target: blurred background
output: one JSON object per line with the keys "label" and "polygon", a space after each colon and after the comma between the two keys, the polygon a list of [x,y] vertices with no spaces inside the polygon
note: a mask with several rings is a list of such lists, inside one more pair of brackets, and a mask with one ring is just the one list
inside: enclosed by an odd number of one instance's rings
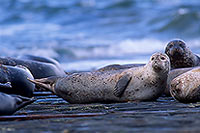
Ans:
{"label": "blurred background", "polygon": [[131,63],[146,63],[149,59],[152,53],[159,51],[163,52],[166,45],[170,40],[177,38],[183,39],[192,50],[194,53],[200,53],[200,0],[113,0],[0,0],[0,56],[2,57],[6,56],[15,57],[25,54],[30,54],[42,56],[51,57],[59,61],[66,71],[71,71],[78,70],[82,71],[95,69],[109,64],[118,63],[122,64]]}

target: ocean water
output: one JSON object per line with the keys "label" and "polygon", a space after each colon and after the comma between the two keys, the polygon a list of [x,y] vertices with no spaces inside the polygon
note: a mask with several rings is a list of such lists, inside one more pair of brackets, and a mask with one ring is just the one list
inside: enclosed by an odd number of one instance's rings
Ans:
{"label": "ocean water", "polygon": [[30,54],[42,56],[51,57],[59,61],[66,71],[82,71],[95,69],[109,64],[146,63],[154,52],[163,52],[166,45],[170,40],[178,38],[183,39],[192,50],[194,53],[200,53],[200,0],[124,0],[41,0],[0,0],[0,56],[3,57],[7,56],[16,57],[25,54]]}

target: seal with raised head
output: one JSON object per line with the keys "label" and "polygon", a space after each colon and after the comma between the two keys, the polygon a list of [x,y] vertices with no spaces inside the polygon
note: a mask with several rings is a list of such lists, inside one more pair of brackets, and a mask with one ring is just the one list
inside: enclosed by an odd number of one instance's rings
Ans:
{"label": "seal with raised head", "polygon": [[116,70],[110,71],[104,71],[102,72],[98,71],[78,73],[66,76],[67,77],[52,77],[40,79],[30,80],[32,82],[51,91],[57,95],[61,97],[70,103],[92,103],[101,102],[105,103],[116,102],[139,101],[149,101],[156,100],[163,92],[166,85],[167,78],[170,67],[169,57],[165,54],[159,53],[154,53],[151,57],[149,62],[144,66],[127,69]]}
{"label": "seal with raised head", "polygon": [[18,110],[35,101],[35,99],[33,98],[29,98],[16,95],[10,95],[3,93],[0,92],[0,115],[11,115],[17,111]]}
{"label": "seal with raised head", "polygon": [[14,66],[0,65],[0,92],[3,92],[9,94],[15,94],[24,96],[28,97],[32,97],[33,95],[34,90],[35,86],[34,84],[27,81],[27,78],[33,79],[33,77],[31,73],[26,67],[22,66]]}
{"label": "seal with raised head", "polygon": [[171,81],[170,92],[173,97],[179,101],[185,103],[196,102],[200,101],[200,70],[200,66],[182,74],[175,78]]}
{"label": "seal with raised head", "polygon": [[165,49],[165,53],[169,56],[170,60],[171,66],[172,69],[179,68],[192,67],[199,66],[200,64],[200,57],[193,53],[192,52],[188,47],[187,47],[185,42],[181,40],[174,40],[170,41],[167,45]]}
{"label": "seal with raised head", "polygon": [[54,64],[40,61],[32,60],[19,59],[7,57],[3,58],[0,58],[0,64],[9,65],[13,66],[20,65],[27,67],[31,72],[32,73],[34,78],[43,78],[51,76],[64,76],[66,75],[65,71],[61,68],[59,68]]}

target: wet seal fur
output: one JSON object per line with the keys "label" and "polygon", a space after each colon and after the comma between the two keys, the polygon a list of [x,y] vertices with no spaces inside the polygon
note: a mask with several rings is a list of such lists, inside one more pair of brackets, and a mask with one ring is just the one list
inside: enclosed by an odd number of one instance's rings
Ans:
{"label": "wet seal fur", "polygon": [[62,98],[70,103],[94,103],[98,102],[105,103],[117,102],[140,101],[149,101],[156,100],[163,92],[165,88],[167,79],[168,73],[170,69],[170,64],[168,56],[165,54],[160,53],[156,53],[151,56],[150,61],[144,66],[127,69],[122,70],[97,72],[93,71],[94,72],[86,72],[69,75],[65,77],[52,77],[40,79],[30,80],[32,82],[51,91]]}
{"label": "wet seal fur", "polygon": [[[0,58],[0,64],[9,65],[11,66],[22,65],[26,67],[30,70],[34,77],[35,78],[43,78],[51,76],[65,76],[65,73],[63,69],[58,67],[54,64],[45,62],[46,61],[38,61],[40,57],[37,57],[39,58],[34,60],[26,59],[20,59],[7,57],[5,58]],[[29,58],[31,58],[30,56]]]}
{"label": "wet seal fur", "polygon": [[33,98],[29,98],[16,95],[10,95],[3,93],[0,92],[0,115],[11,115],[17,111],[18,110],[35,101],[35,99]]}
{"label": "wet seal fur", "polygon": [[187,47],[185,42],[181,40],[174,40],[170,41],[167,45],[165,49],[165,53],[169,56],[170,60],[171,66],[172,69],[179,68],[192,67],[199,66],[200,64],[200,57],[193,53],[192,52],[188,47]]}
{"label": "wet seal fur", "polygon": [[14,66],[0,65],[0,92],[3,92],[9,94],[15,94],[24,96],[28,97],[32,97],[33,95],[34,90],[35,86],[34,84],[27,81],[27,78],[34,79],[31,73],[26,67],[22,66]]}
{"label": "wet seal fur", "polygon": [[200,101],[200,70],[200,66],[182,74],[171,81],[170,92],[173,97],[179,101],[185,103],[196,102]]}

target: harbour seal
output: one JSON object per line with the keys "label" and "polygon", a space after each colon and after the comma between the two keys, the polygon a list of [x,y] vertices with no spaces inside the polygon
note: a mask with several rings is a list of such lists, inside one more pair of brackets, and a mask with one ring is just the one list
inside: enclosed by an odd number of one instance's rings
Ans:
{"label": "harbour seal", "polygon": [[31,72],[32,73],[34,78],[43,78],[51,76],[64,76],[66,75],[63,69],[59,68],[57,68],[57,66],[51,63],[42,62],[30,60],[25,60],[13,58],[7,57],[3,58],[0,58],[0,64],[9,65],[13,66],[20,65],[27,67]]}
{"label": "harbour seal", "polygon": [[3,93],[0,92],[0,115],[11,115],[17,111],[18,110],[35,101],[35,99],[33,98],[28,98],[16,95],[10,95]]}
{"label": "harbour seal", "polygon": [[182,74],[188,71],[193,69],[193,67],[189,67],[187,68],[180,68],[174,69],[169,72],[167,80],[167,84],[166,88],[164,92],[165,96],[171,96],[170,91],[170,85],[172,80]]}
{"label": "harbour seal", "polygon": [[106,71],[117,70],[124,69],[128,69],[134,67],[144,66],[146,64],[126,64],[122,65],[118,64],[110,64],[112,65],[105,66],[96,70],[97,71],[101,71],[99,72]]}
{"label": "harbour seal", "polygon": [[9,94],[16,94],[28,97],[32,97],[34,90],[35,86],[34,84],[27,81],[27,78],[33,79],[33,77],[29,70],[23,66],[12,66],[0,65],[0,92],[3,92]]}
{"label": "harbour seal", "polygon": [[171,41],[170,41],[167,45],[165,49],[165,53],[169,56],[171,64],[171,67],[172,69],[179,68],[191,67],[198,66],[200,65],[200,56],[199,58],[196,54],[192,53],[192,51],[187,47],[185,42],[181,40],[173,40]]}
{"label": "harbour seal", "polygon": [[171,81],[170,92],[173,97],[179,101],[185,103],[196,102],[200,101],[200,71],[200,67],[198,67],[186,72],[175,78]]}
{"label": "harbour seal", "polygon": [[40,79],[30,80],[32,82],[51,91],[62,98],[70,103],[94,103],[98,102],[107,103],[116,102],[139,101],[147,101],[156,100],[163,92],[166,84],[167,78],[168,73],[170,69],[170,64],[168,56],[166,54],[158,53],[154,53],[151,57],[149,62],[144,66],[127,69],[113,71],[93,72],[86,72],[73,74],[65,77],[52,77]]}

